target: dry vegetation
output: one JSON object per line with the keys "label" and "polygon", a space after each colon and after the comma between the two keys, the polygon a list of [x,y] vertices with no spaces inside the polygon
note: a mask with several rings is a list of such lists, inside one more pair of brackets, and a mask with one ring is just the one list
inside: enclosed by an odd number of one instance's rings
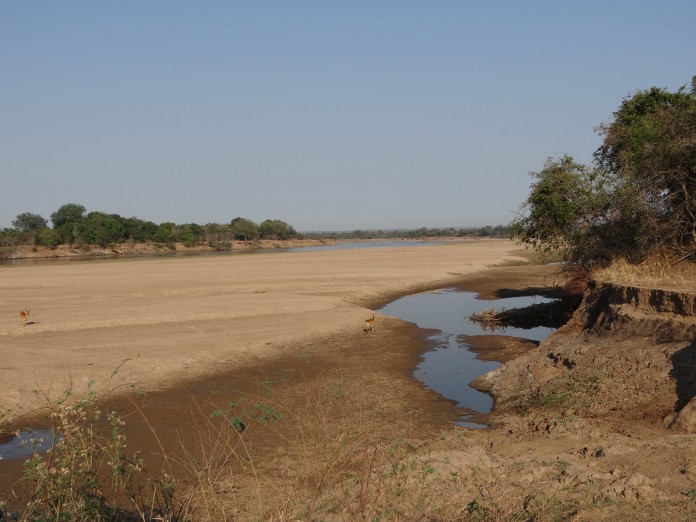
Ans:
{"label": "dry vegetation", "polygon": [[696,290],[696,264],[679,256],[666,254],[655,254],[640,263],[636,264],[622,258],[616,259],[609,265],[592,271],[592,278],[599,282],[605,282],[630,286],[683,290]]}

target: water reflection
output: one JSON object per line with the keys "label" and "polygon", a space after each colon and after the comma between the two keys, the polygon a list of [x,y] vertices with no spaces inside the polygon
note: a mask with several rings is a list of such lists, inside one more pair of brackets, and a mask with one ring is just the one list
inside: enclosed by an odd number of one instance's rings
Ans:
{"label": "water reflection", "polygon": [[47,451],[52,447],[54,435],[52,430],[25,430],[10,439],[8,442],[0,444],[0,459],[8,459],[28,457],[35,453],[42,453]]}
{"label": "water reflection", "polygon": [[[552,332],[553,328],[539,327],[530,329],[512,328],[493,331],[469,320],[470,315],[492,307],[498,310],[525,307],[533,304],[546,303],[553,300],[539,296],[518,297],[488,301],[477,299],[475,293],[450,289],[424,293],[404,297],[382,308],[381,312],[416,324],[421,328],[439,330],[432,338],[435,342],[435,348],[423,355],[423,360],[414,372],[414,376],[430,388],[464,408],[480,413],[489,413],[493,404],[491,397],[470,387],[469,383],[479,376],[498,367],[501,363],[479,360],[470,350],[470,345],[462,340],[462,336],[491,335],[501,334],[539,341],[543,340]],[[485,428],[482,424],[473,423],[463,418],[458,424],[473,428]]]}

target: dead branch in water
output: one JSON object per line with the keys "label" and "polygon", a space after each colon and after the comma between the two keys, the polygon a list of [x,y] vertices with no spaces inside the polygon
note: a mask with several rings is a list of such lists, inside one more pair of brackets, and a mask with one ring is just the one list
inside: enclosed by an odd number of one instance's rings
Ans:
{"label": "dead branch in water", "polygon": [[505,310],[501,310],[501,312],[496,312],[492,306],[489,310],[484,309],[480,314],[471,314],[470,319],[473,322],[481,324],[485,327],[489,327],[497,325],[501,320],[500,314]]}
{"label": "dead branch in water", "polygon": [[568,321],[580,302],[580,296],[568,296],[568,297],[547,303],[539,303],[520,308],[515,308],[508,310],[503,308],[497,311],[493,308],[485,309],[479,314],[475,313],[470,316],[471,321],[477,323],[485,329],[503,329],[507,327],[529,329],[541,326],[553,328],[558,328]]}

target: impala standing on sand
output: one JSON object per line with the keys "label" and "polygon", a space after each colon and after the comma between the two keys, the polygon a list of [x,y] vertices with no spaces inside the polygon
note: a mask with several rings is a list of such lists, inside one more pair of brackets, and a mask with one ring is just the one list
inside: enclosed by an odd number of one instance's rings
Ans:
{"label": "impala standing on sand", "polygon": [[371,318],[365,320],[365,326],[364,331],[367,332],[372,332],[374,322],[375,318],[374,313],[373,313]]}
{"label": "impala standing on sand", "polygon": [[30,312],[30,308],[25,308],[25,309],[19,312],[19,316],[20,320],[22,323],[23,327],[26,327],[28,318],[29,318]]}

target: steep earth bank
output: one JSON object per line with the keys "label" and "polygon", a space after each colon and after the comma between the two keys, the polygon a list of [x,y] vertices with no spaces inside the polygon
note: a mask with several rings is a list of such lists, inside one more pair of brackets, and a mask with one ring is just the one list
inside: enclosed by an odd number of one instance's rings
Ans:
{"label": "steep earth bank", "polygon": [[495,411],[490,416],[493,428],[489,434],[474,434],[489,446],[482,451],[496,473],[488,475],[489,494],[479,485],[477,502],[489,510],[532,513],[543,519],[602,520],[692,520],[696,518],[696,411],[696,293],[692,293],[594,283],[586,291],[582,303],[569,322],[534,349],[476,380],[474,386],[489,391],[495,399]]}

